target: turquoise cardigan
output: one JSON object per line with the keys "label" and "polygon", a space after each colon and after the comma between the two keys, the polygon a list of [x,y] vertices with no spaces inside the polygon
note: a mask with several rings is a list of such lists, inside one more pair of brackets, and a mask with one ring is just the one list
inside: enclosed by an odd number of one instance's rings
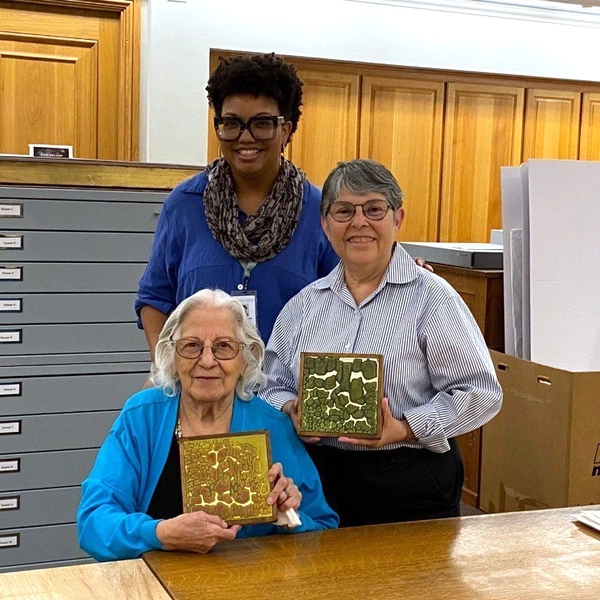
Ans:
{"label": "turquoise cardigan", "polygon": [[[105,561],[139,557],[143,552],[163,548],[156,536],[156,527],[159,521],[151,518],[146,512],[167,458],[175,427],[179,398],[166,396],[160,388],[142,390],[128,400],[99,451],[95,464],[88,478],[82,483],[82,496],[77,516],[79,543],[82,549],[98,560]],[[237,538],[288,532],[296,533],[337,527],[339,518],[326,503],[317,471],[287,416],[255,396],[249,402],[235,398],[230,432],[238,432],[267,429],[270,434],[273,462],[281,462],[285,476],[290,476],[303,494],[299,513],[303,525],[290,530],[270,524],[243,526]]]}

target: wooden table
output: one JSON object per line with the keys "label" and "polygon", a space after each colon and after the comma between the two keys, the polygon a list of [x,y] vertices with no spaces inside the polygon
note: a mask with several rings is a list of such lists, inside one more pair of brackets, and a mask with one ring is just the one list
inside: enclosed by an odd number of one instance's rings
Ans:
{"label": "wooden table", "polygon": [[600,596],[600,533],[574,522],[571,516],[580,509],[567,508],[542,511],[498,514],[389,525],[361,527],[289,536],[285,535],[239,540],[222,544],[206,555],[154,552],[144,555],[145,560],[175,600],[207,599],[214,600],[281,598],[295,600],[358,598],[362,600],[388,598],[440,600],[553,600],[557,599],[598,600]]}
{"label": "wooden table", "polygon": [[169,596],[159,582],[141,559],[116,562],[87,564],[83,565],[6,573],[0,574],[0,597],[4,600],[90,600],[169,600]]}

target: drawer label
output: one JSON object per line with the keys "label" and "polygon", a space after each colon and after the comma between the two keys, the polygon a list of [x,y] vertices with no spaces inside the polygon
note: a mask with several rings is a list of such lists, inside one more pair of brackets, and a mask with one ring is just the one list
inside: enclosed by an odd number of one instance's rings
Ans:
{"label": "drawer label", "polygon": [[23,330],[15,330],[13,331],[0,331],[0,343],[21,343],[22,341],[21,335]]}
{"label": "drawer label", "polygon": [[18,458],[16,459],[4,460],[0,461],[0,473],[5,473],[20,472],[20,459]]}
{"label": "drawer label", "polygon": [[4,203],[0,205],[0,218],[16,218],[23,217],[23,203]]}
{"label": "drawer label", "polygon": [[16,235],[0,234],[0,249],[23,249],[23,235]]}
{"label": "drawer label", "polygon": [[0,422],[0,435],[12,435],[21,433],[21,421],[9,421],[11,422],[5,421],[7,422]]}
{"label": "drawer label", "polygon": [[22,312],[23,298],[16,298],[12,299],[8,298],[0,298],[0,312]]}
{"label": "drawer label", "polygon": [[17,281],[23,281],[23,267],[18,267],[0,266],[0,280]]}
{"label": "drawer label", "polygon": [[14,510],[18,510],[20,507],[20,496],[11,496],[9,497],[0,497],[0,511]]}
{"label": "drawer label", "polygon": [[0,382],[0,397],[17,396],[21,396],[21,390],[22,382],[16,382],[4,383]]}
{"label": "drawer label", "polygon": [[0,536],[0,549],[14,547],[18,547],[20,543],[19,536],[18,532],[17,534],[5,535]]}

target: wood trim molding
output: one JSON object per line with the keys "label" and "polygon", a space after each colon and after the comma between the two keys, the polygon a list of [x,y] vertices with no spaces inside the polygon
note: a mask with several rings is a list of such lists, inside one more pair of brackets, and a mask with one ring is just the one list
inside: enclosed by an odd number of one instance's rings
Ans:
{"label": "wood trim molding", "polygon": [[139,0],[13,0],[11,1],[27,4],[40,4],[49,5],[66,8],[75,8],[105,10],[115,11],[119,12],[125,10],[131,5],[135,3],[137,4]]}
{"label": "wood trim molding", "polygon": [[102,161],[82,159],[46,159],[23,157],[1,157],[0,162],[0,185],[50,186],[61,187],[99,187],[133,189],[157,189],[170,191],[180,183],[202,171],[203,167],[167,165],[121,161]]}
{"label": "wood trim molding", "polygon": [[432,11],[457,13],[507,19],[515,19],[595,28],[600,27],[600,13],[595,7],[600,6],[599,0],[445,0],[345,0],[349,2],[386,5],[392,7],[399,7]]}

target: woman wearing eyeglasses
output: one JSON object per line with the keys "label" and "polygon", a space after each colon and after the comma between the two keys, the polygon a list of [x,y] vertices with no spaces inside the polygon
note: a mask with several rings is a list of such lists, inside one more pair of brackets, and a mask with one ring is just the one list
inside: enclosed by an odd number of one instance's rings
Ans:
{"label": "woman wearing eyeglasses", "polygon": [[[101,448],[91,473],[82,486],[82,498],[77,517],[80,546],[97,560],[115,560],[136,557],[148,550],[182,550],[206,553],[218,542],[243,537],[334,528],[339,521],[325,501],[317,472],[287,416],[254,395],[252,390],[265,379],[261,372],[264,345],[240,303],[220,290],[202,290],[181,303],[168,318],[157,343],[154,376],[155,387],[138,393],[128,400]],[[179,438],[242,432],[269,430],[273,464],[268,474],[274,485],[267,502],[276,505],[280,513],[296,509],[302,523],[293,529],[275,524],[228,526],[220,517],[200,511],[184,514],[178,443]],[[235,495],[224,490],[223,501],[228,502]]]}
{"label": "woman wearing eyeglasses", "polygon": [[240,296],[265,341],[269,336],[276,317],[285,303],[306,285],[325,275],[337,264],[338,260],[321,229],[319,213],[320,191],[306,180],[304,174],[281,155],[297,127],[302,99],[302,84],[293,66],[272,55],[224,59],[211,76],[207,87],[209,102],[216,114],[214,125],[222,156],[208,165],[205,171],[178,186],[166,200],[158,221],[153,247],[147,268],[140,282],[136,307],[152,354],[159,334],[169,313],[184,299],[202,288],[218,288]]}
{"label": "woman wearing eyeglasses", "polygon": [[458,516],[463,478],[462,459],[454,437],[477,428],[491,419],[500,409],[502,394],[488,351],[477,324],[459,295],[442,279],[416,265],[395,239],[403,219],[402,193],[393,175],[376,161],[360,160],[340,163],[329,175],[323,187],[321,210],[323,229],[342,262],[328,276],[311,284],[289,302],[278,317],[267,347],[265,366],[268,381],[260,395],[291,416],[296,425],[300,352],[383,354],[384,388],[382,437],[378,440],[353,439],[349,437],[308,439],[310,452],[320,474],[327,500],[340,517],[340,526],[346,526]]}

